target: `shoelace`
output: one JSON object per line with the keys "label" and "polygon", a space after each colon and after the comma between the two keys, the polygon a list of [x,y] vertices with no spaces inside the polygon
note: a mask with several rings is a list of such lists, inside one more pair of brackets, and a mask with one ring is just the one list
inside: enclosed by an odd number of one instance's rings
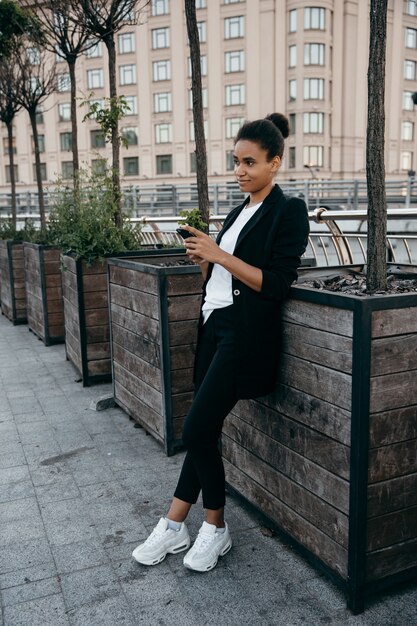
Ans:
{"label": "shoelace", "polygon": [[214,535],[203,533],[199,533],[197,538],[194,544],[194,550],[197,552],[201,552],[206,550],[213,541],[214,539]]}
{"label": "shoelace", "polygon": [[162,531],[155,529],[154,529],[144,543],[149,546],[150,545],[152,545],[158,541],[163,534],[169,530],[168,528],[166,531]]}

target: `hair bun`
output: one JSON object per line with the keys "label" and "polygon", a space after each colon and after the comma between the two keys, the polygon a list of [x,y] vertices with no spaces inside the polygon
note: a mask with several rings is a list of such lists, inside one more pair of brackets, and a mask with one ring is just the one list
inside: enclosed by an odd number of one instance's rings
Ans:
{"label": "hair bun", "polygon": [[284,139],[288,137],[290,133],[290,127],[288,118],[284,115],[280,113],[273,113],[264,118],[271,121],[280,131]]}

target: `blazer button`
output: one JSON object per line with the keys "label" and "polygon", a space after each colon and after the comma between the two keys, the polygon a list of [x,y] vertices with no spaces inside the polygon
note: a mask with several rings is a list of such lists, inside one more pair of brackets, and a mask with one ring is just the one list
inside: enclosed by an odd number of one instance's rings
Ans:
{"label": "blazer button", "polygon": [[233,293],[235,296],[239,296],[240,295],[240,291],[239,289],[235,289],[233,292]]}

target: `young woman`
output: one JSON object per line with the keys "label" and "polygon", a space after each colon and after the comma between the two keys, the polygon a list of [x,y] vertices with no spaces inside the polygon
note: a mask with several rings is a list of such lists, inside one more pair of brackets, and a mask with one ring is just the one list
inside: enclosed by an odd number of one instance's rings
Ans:
{"label": "young woman", "polygon": [[161,519],[146,541],[135,549],[132,556],[141,564],[154,565],[162,561],[168,553],[176,553],[189,549],[190,537],[184,520],[201,491],[206,518],[192,547],[184,557],[184,566],[200,572],[210,571],[232,546],[228,525],[224,521],[225,487],[224,467],[218,445],[224,420],[239,398],[256,398],[272,391],[276,380],[279,351],[279,323],[280,309],[297,274],[300,258],[306,249],[309,227],[305,202],[297,198],[286,198],[274,179],[281,165],[285,139],[289,134],[289,125],[286,116],[276,113],[264,119],[245,123],[237,134],[234,150],[235,175],[241,190],[249,195],[243,203],[229,213],[215,243],[211,237],[188,226],[192,235],[185,240],[187,255],[199,265],[205,280],[194,374],[195,396],[184,425],[183,440],[187,452],[177,486],[167,516]]}

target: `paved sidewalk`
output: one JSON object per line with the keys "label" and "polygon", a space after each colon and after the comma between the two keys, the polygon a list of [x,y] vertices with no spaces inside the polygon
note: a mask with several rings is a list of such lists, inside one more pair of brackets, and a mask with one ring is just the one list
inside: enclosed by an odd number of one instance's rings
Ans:
{"label": "paved sidewalk", "polygon": [[[66,359],[63,345],[46,347],[24,326],[15,327],[2,316],[0,320],[0,593],[2,610],[0,626],[130,626],[134,625],[203,626],[208,624],[227,626],[254,625],[302,626],[361,624],[384,626],[410,626],[417,623],[417,585],[411,585],[368,602],[364,615],[354,617],[346,610],[344,598],[331,584],[276,538],[263,535],[260,521],[232,498],[228,498],[227,515],[235,546],[211,573],[199,574],[183,569],[181,555],[170,556],[156,568],[141,567],[130,558],[131,551],[149,532],[164,512],[176,482],[183,455],[167,458],[158,444],[141,429],[135,429],[132,422],[119,408],[97,413],[89,408],[92,400],[110,390],[110,384],[83,389]],[[197,504],[190,515],[190,532],[195,536],[202,519],[201,504]]]}

